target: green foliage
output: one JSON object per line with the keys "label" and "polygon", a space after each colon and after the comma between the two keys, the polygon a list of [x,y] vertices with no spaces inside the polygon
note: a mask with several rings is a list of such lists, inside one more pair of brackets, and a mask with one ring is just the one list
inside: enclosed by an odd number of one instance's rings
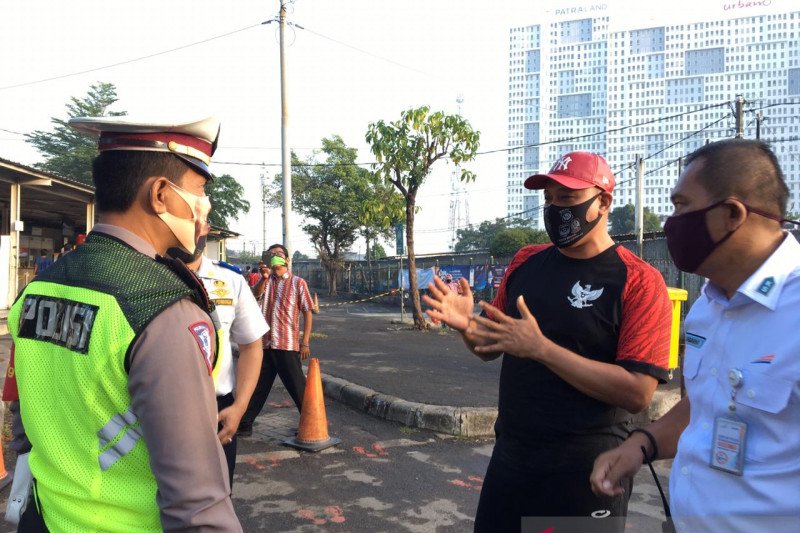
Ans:
{"label": "green foliage", "polygon": [[234,178],[228,174],[224,174],[219,176],[214,176],[213,180],[207,183],[206,188],[206,193],[209,197],[212,205],[212,209],[209,215],[209,221],[212,225],[228,229],[228,223],[229,219],[236,219],[240,213],[245,213],[249,212],[250,206],[250,202],[244,199],[244,190],[241,184]]}
{"label": "green foliage", "polygon": [[[629,203],[627,205],[613,209],[609,215],[610,235],[620,235],[633,234],[635,231],[635,209],[634,205]],[[662,230],[661,224],[657,215],[652,212],[649,207],[644,207],[644,217],[643,232],[657,232]]]}
{"label": "green foliage", "polygon": [[493,221],[483,221],[477,226],[471,224],[466,228],[457,230],[457,241],[454,247],[454,251],[459,252],[478,250],[487,250],[497,235],[501,232],[510,228],[524,228],[528,227],[527,221],[520,219],[514,219],[510,220],[502,218],[498,218]]}
{"label": "green foliage", "polygon": [[378,260],[387,257],[387,254],[383,246],[379,242],[375,242],[372,246],[369,259],[372,260]]}
{"label": "green foliage", "polygon": [[228,258],[228,262],[235,264],[240,265],[243,271],[246,266],[256,264],[261,260],[259,255],[257,255],[251,251],[247,250],[238,250],[226,247],[226,257]]}
{"label": "green foliage", "polygon": [[84,116],[93,117],[126,115],[124,111],[117,112],[109,111],[109,107],[117,101],[116,87],[110,83],[99,82],[92,86],[86,96],[80,98],[72,97],[67,105],[67,119],[51,118],[51,123],[55,125],[53,131],[44,131],[38,130],[26,135],[27,139],[46,158],[44,162],[35,164],[36,168],[92,185],[91,163],[98,153],[96,140],[69,127],[67,123],[69,118]]}
{"label": "green foliage", "polygon": [[298,250],[297,249],[292,256],[292,261],[294,262],[299,261],[308,260],[311,258],[310,257],[302,253]]}
{"label": "green foliage", "polygon": [[[415,324],[420,330],[426,326],[422,313],[417,285],[414,246],[414,216],[416,212],[416,197],[420,187],[428,176],[434,163],[443,158],[449,158],[455,165],[472,160],[478,150],[480,134],[460,115],[447,115],[440,111],[431,113],[428,105],[403,111],[399,120],[388,123],[382,120],[368,125],[366,140],[378,162],[374,167],[377,175],[398,189],[405,201],[406,242],[410,273],[411,294]],[[475,180],[474,172],[462,168],[460,179],[466,182]]]}
{"label": "green foliage", "polygon": [[493,238],[489,247],[489,253],[496,258],[507,257],[512,257],[521,247],[531,244],[545,243],[550,242],[548,235],[545,231],[524,227],[516,227],[502,230]]}
{"label": "green foliage", "polygon": [[[292,153],[292,197],[294,209],[308,221],[302,228],[309,236],[328,274],[330,295],[336,295],[336,273],[344,267],[344,256],[359,235],[359,231],[363,226],[364,206],[374,200],[379,182],[371,172],[356,165],[357,150],[346,145],[340,136],[334,136],[322,139],[322,150],[303,162]],[[274,206],[281,202],[281,175],[276,175],[269,199]],[[323,154],[325,163],[320,165],[316,158]]]}

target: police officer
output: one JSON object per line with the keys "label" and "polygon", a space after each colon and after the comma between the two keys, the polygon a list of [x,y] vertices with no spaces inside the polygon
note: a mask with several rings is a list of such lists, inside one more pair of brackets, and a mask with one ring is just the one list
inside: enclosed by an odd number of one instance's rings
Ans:
{"label": "police officer", "polygon": [[15,361],[22,422],[32,446],[28,462],[36,483],[35,494],[22,517],[19,530],[131,531],[188,530],[242,531],[231,502],[225,459],[216,433],[217,413],[212,375],[216,343],[207,296],[197,278],[180,262],[163,258],[168,247],[181,246],[188,252],[195,251],[197,235],[211,208],[203,188],[211,176],[208,165],[215,148],[220,124],[213,118],[185,124],[143,124],[112,117],[70,119],[72,128],[99,136],[99,155],[92,164],[99,221],[82,245],[35,279],[25,289],[9,312],[9,324],[16,348]]}
{"label": "police officer", "polygon": [[[206,224],[203,228],[194,254],[188,254],[179,248],[172,248],[167,252],[170,256],[182,259],[199,277],[215,307],[213,313],[217,319],[218,337],[219,346],[216,366],[213,371],[219,415],[218,437],[223,446],[228,466],[229,480],[232,488],[237,446],[236,432],[258,381],[262,362],[261,337],[267,333],[269,328],[253,295],[242,275],[235,270],[233,266],[221,261],[213,261],[202,255],[211,225]],[[233,364],[233,343],[238,344],[239,356],[237,364]]]}

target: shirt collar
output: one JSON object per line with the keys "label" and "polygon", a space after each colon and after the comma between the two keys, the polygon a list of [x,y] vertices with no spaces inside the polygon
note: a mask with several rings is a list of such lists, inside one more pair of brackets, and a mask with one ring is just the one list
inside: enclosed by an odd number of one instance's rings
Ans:
{"label": "shirt collar", "polygon": [[[731,299],[731,303],[740,295],[775,311],[783,288],[791,273],[797,269],[800,264],[800,244],[792,234],[785,232],[785,238],[781,244],[737,290],[737,294]],[[708,298],[717,300],[722,296],[722,292],[710,281],[706,286],[706,294]]]}
{"label": "shirt collar", "polygon": [[128,230],[122,227],[105,223],[98,223],[93,226],[92,231],[108,235],[122,241],[133,248],[137,251],[154,259],[156,256],[156,251],[152,244],[146,241],[139,236]]}
{"label": "shirt collar", "polygon": [[800,244],[792,234],[785,232],[785,237],[782,243],[758,269],[743,283],[738,292],[767,307],[771,310],[775,310],[781,293],[786,282],[791,273],[797,269],[800,264]]}
{"label": "shirt collar", "polygon": [[197,273],[198,277],[203,278],[209,278],[213,277],[213,262],[209,258],[205,256],[201,256],[201,261],[198,267]]}

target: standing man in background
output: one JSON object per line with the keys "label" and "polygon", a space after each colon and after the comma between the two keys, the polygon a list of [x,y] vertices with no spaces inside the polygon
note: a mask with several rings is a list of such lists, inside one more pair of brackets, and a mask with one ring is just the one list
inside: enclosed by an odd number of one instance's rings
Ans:
{"label": "standing man in background", "polygon": [[42,249],[39,257],[36,258],[34,267],[34,274],[36,275],[42,272],[48,268],[53,265],[53,261],[48,257],[48,250]]}
{"label": "standing man in background", "polygon": [[[515,255],[502,281],[493,305],[481,301],[481,306],[491,319],[473,314],[473,299],[466,279],[460,279],[463,295],[450,291],[439,278],[430,286],[429,315],[460,331],[468,349],[486,362],[502,356],[496,442],[482,489],[475,522],[475,532],[520,532],[523,517],[585,517],[585,531],[623,531],[632,481],[628,480],[625,493],[596,496],[587,482],[596,455],[621,443],[630,431],[631,415],[648,407],[658,382],[666,380],[671,326],[671,305],[663,278],[657,270],[611,240],[607,226],[615,179],[605,160],[595,153],[573,152],[560,157],[548,173],[531,176],[524,182],[527,189],[544,189],[546,230],[553,244],[525,246]],[[590,516],[612,517],[604,523]]]}
{"label": "standing man in background", "polygon": [[99,222],[82,245],[35,278],[12,306],[8,322],[15,345],[15,367],[22,425],[31,445],[29,464],[36,486],[18,526],[20,531],[152,531],[171,530],[242,531],[231,502],[226,463],[216,431],[217,413],[212,376],[216,348],[209,303],[204,287],[182,262],[163,258],[168,248],[180,246],[187,253],[194,253],[200,228],[205,224],[210,204],[203,188],[212,177],[208,165],[216,146],[219,124],[214,118],[183,124],[133,123],[119,117],[73,118],[68,123],[77,130],[99,136],[99,155],[92,164]]}
{"label": "standing man in background", "polygon": [[[305,387],[305,377],[302,370],[301,362],[310,356],[310,341],[313,303],[309,293],[306,281],[290,272],[288,261],[288,251],[282,244],[274,244],[269,249],[271,273],[264,272],[255,287],[254,291],[270,329],[263,339],[264,351],[259,381],[248,408],[240,423],[239,434],[243,436],[251,436],[253,423],[263,407],[277,374],[300,411]],[[299,316],[303,315],[303,334],[301,339],[299,335]]]}
{"label": "standing man in background", "polygon": [[[213,373],[219,416],[218,436],[227,460],[231,489],[233,482],[237,447],[236,432],[258,381],[262,358],[261,339],[269,329],[257,303],[241,274],[223,262],[213,261],[203,255],[210,227],[207,223],[202,231],[194,254],[188,254],[179,248],[173,248],[168,251],[170,256],[183,260],[191,270],[195,272],[202,282],[215,308],[213,313],[217,319],[219,349]],[[238,344],[238,361],[234,366],[233,355],[233,343]]]}

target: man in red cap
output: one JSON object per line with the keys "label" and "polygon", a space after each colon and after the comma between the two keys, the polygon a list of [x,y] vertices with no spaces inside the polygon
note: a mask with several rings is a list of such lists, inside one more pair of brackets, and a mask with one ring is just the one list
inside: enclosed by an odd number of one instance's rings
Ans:
{"label": "man in red cap", "polygon": [[9,312],[9,327],[15,343],[15,367],[22,425],[31,444],[29,465],[37,487],[20,521],[20,531],[135,531],[188,530],[242,531],[230,499],[228,470],[217,434],[217,411],[212,373],[215,364],[216,340],[207,296],[201,282],[179,261],[164,258],[167,249],[178,246],[190,254],[195,251],[199,230],[205,223],[211,205],[203,189],[212,177],[208,167],[220,127],[216,119],[166,124],[131,122],[125,117],[71,118],[72,128],[99,136],[99,155],[92,164],[99,220],[82,245],[38,276],[25,289]]}
{"label": "man in red cap", "polygon": [[525,246],[513,258],[492,305],[482,301],[483,316],[473,315],[473,301],[468,284],[461,280],[463,296],[450,291],[440,279],[430,286],[429,314],[461,332],[468,348],[485,362],[503,356],[495,447],[484,482],[475,522],[475,531],[520,531],[522,517],[584,517],[591,521],[577,527],[587,531],[624,531],[624,518],[632,485],[628,483],[622,496],[594,496],[588,481],[596,454],[617,446],[628,434],[632,414],[648,407],[657,384],[667,379],[671,306],[661,274],[626,249],[614,243],[606,229],[615,179],[604,158],[594,153],[574,152],[562,156],[547,174],[531,175],[524,184],[528,189],[544,189],[544,223],[552,244]]}

